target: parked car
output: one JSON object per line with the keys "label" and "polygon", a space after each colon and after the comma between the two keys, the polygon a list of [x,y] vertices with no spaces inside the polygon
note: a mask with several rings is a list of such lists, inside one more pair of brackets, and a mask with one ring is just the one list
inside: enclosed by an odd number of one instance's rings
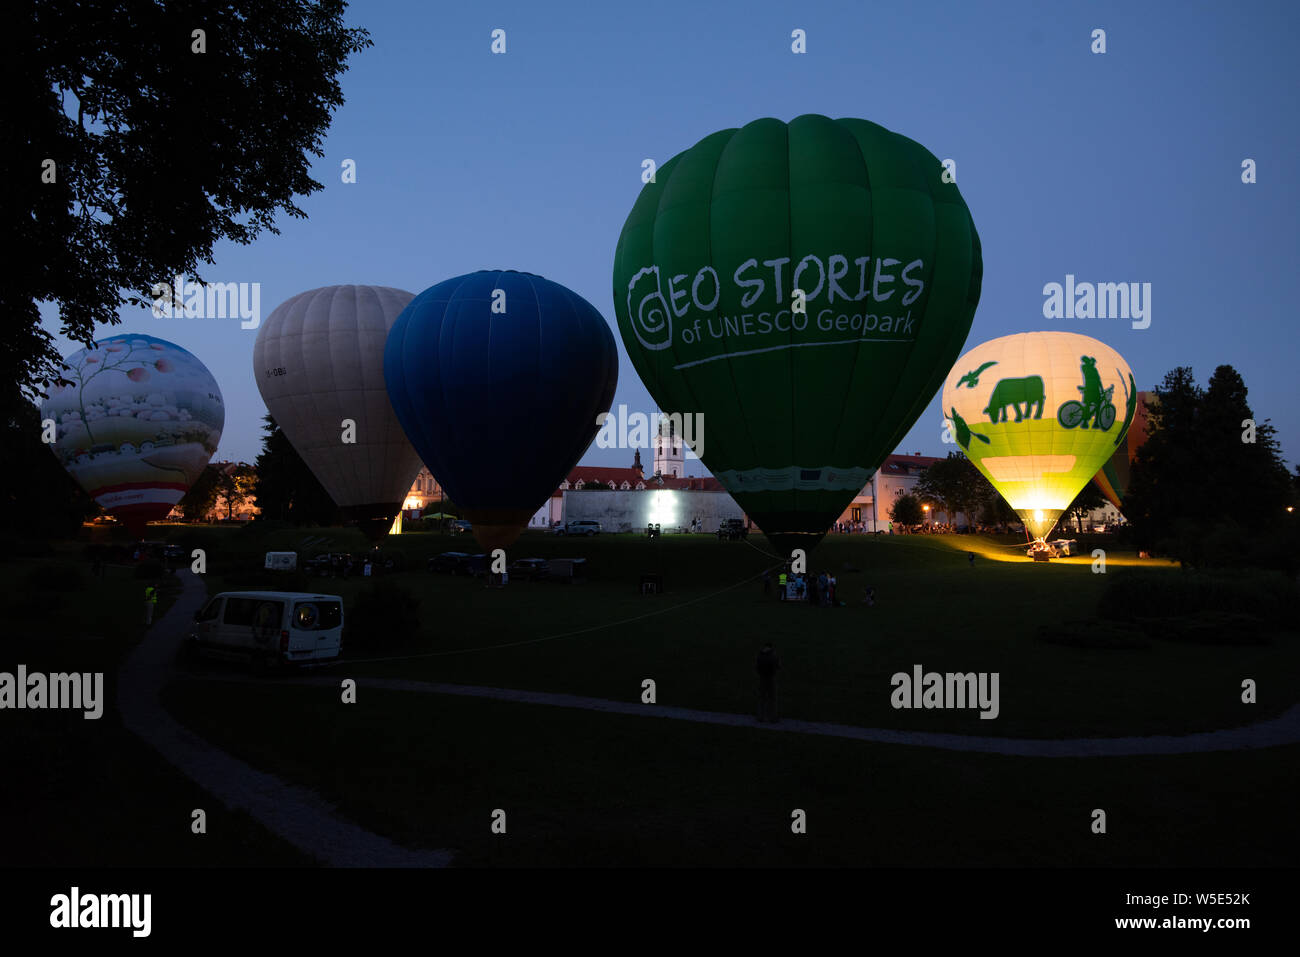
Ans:
{"label": "parked car", "polygon": [[324,553],[315,556],[303,563],[302,568],[306,574],[321,577],[342,577],[347,567],[348,561],[352,561],[352,572],[360,574],[361,561],[347,553]]}
{"label": "parked car", "polygon": [[552,581],[562,581],[566,583],[585,580],[587,562],[586,558],[572,558],[570,559],[551,559],[548,564],[548,571],[547,578]]}
{"label": "parked car", "polygon": [[454,534],[467,533],[472,532],[472,523],[467,520],[455,520],[450,523],[450,531]]}
{"label": "parked car", "polygon": [[518,579],[532,581],[546,578],[549,573],[549,564],[546,559],[538,558],[525,558],[516,560],[508,566],[508,572],[511,579]]}
{"label": "parked car", "polygon": [[131,556],[135,561],[153,560],[162,561],[167,543],[159,541],[138,541],[131,546]]}
{"label": "parked car", "polygon": [[600,534],[602,528],[600,523],[592,520],[577,520],[567,522],[559,534],[568,535],[590,536]]}
{"label": "parked car", "polygon": [[428,569],[433,572],[455,575],[469,573],[468,565],[470,557],[468,553],[453,551],[448,551],[428,559]]}
{"label": "parked car", "polygon": [[564,534],[565,523],[562,521],[555,521],[550,524],[547,531],[552,534]]}
{"label": "parked car", "polygon": [[296,592],[224,592],[212,598],[195,616],[193,626],[183,645],[183,652],[192,657],[203,656],[246,662],[258,671],[277,670],[290,666],[316,664],[337,659],[341,653],[344,617],[342,600],[339,596]]}
{"label": "parked car", "polygon": [[404,557],[402,553],[377,549],[363,555],[359,559],[362,564],[368,559],[372,564],[372,574],[378,574],[384,572],[400,572],[404,566]]}
{"label": "parked car", "polygon": [[717,533],[718,540],[734,540],[743,539],[747,537],[748,530],[741,519],[733,518],[723,519],[719,526]]}

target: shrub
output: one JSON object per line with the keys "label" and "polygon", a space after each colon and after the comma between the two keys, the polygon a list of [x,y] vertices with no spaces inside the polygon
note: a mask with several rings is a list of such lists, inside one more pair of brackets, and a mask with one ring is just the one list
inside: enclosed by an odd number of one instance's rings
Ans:
{"label": "shrub", "polygon": [[1272,569],[1293,576],[1300,567],[1300,523],[1286,516],[1258,530],[1246,528],[1230,520],[1221,521],[1208,527],[1203,523],[1187,519],[1178,520],[1168,536],[1156,543],[1156,551],[1195,568],[1249,568]]}
{"label": "shrub", "polygon": [[1262,623],[1292,629],[1298,627],[1293,610],[1300,605],[1300,590],[1295,582],[1278,572],[1246,570],[1185,571],[1181,573],[1143,571],[1120,572],[1108,584],[1099,602],[1098,613],[1102,618],[1141,623],[1149,633],[1151,621],[1162,619],[1185,619],[1192,615],[1209,622],[1214,615],[1220,627],[1230,622],[1224,615],[1245,616],[1239,623],[1254,619]]}
{"label": "shrub", "polygon": [[53,548],[49,541],[42,538],[31,537],[6,533],[0,535],[0,561],[16,558],[43,558],[49,556],[53,553]]}
{"label": "shrub", "polygon": [[240,526],[234,537],[241,543],[256,542],[261,540],[269,534],[274,532],[299,527],[288,521],[264,519],[257,518]]}
{"label": "shrub", "polygon": [[60,591],[73,592],[81,590],[86,583],[81,569],[73,565],[46,564],[30,568],[24,577],[24,582],[28,591]]}
{"label": "shrub", "polygon": [[1125,650],[1150,648],[1150,642],[1142,630],[1133,626],[1111,621],[1088,620],[1084,621],[1069,621],[1054,625],[1040,625],[1037,639],[1049,643],[1091,649]]}
{"label": "shrub", "polygon": [[1248,645],[1267,644],[1268,623],[1258,616],[1234,612],[1207,611],[1196,615],[1165,618],[1140,619],[1139,624],[1153,637],[1163,640],[1218,645]]}
{"label": "shrub", "polygon": [[352,607],[345,612],[345,648],[350,650],[375,651],[398,647],[413,642],[420,636],[419,601],[410,589],[390,581],[379,579],[373,585],[362,592]]}

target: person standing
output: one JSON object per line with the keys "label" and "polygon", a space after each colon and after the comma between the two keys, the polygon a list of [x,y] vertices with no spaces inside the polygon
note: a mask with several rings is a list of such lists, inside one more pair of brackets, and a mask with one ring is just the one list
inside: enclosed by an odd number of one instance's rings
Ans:
{"label": "person standing", "polygon": [[786,571],[782,570],[779,574],[778,579],[778,600],[784,601],[787,597],[788,580]]}
{"label": "person standing", "polygon": [[158,595],[156,587],[152,584],[146,586],[144,598],[145,602],[144,619],[145,626],[151,626],[158,599]]}
{"label": "person standing", "polygon": [[776,676],[781,664],[771,642],[763,646],[757,657],[755,665],[759,680],[759,697],[758,718],[759,722],[774,723],[778,722],[776,704]]}
{"label": "person standing", "polygon": [[837,607],[837,579],[833,574],[829,576],[829,603],[831,607]]}

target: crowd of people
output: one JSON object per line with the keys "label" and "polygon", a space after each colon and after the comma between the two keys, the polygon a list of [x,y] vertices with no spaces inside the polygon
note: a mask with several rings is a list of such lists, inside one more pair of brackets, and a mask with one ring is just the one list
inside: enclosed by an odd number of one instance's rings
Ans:
{"label": "crowd of people", "polygon": [[[834,574],[826,571],[801,573],[795,573],[783,568],[776,576],[776,594],[779,601],[807,601],[814,606],[829,607],[841,607],[844,603],[837,598],[838,580]],[[772,593],[773,576],[769,569],[763,573],[763,597],[770,597]]]}
{"label": "crowd of people", "polygon": [[[876,534],[960,534],[970,532],[985,534],[1005,533],[1009,530],[1009,526],[989,525],[978,525],[973,528],[948,522],[928,522],[915,525],[906,525],[892,522],[876,530]],[[867,523],[863,521],[845,521],[834,523],[829,530],[831,534],[859,534],[870,533]]]}

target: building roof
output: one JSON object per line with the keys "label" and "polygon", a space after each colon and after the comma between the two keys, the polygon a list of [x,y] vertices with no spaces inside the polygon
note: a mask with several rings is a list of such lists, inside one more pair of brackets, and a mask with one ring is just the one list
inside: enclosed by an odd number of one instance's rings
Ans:
{"label": "building roof", "polygon": [[572,489],[580,480],[586,485],[596,481],[608,484],[612,483],[616,488],[621,486],[625,481],[634,488],[638,482],[645,481],[640,470],[633,467],[608,467],[579,465],[570,471],[566,479],[568,484]]}
{"label": "building roof", "polygon": [[[711,491],[725,491],[725,486],[713,476],[700,477],[643,476],[641,470],[634,468],[605,467],[579,465],[569,472],[566,480],[569,488],[575,488],[579,479],[585,485],[597,480],[620,489],[625,481],[634,490],[640,482],[647,489],[661,489]],[[562,494],[563,489],[556,489],[555,495]]]}
{"label": "building roof", "polygon": [[943,459],[938,457],[925,456],[918,454],[908,455],[890,454],[880,466],[879,472],[883,475],[900,476],[916,475]]}
{"label": "building roof", "polygon": [[682,490],[713,491],[725,491],[725,488],[717,478],[712,476],[702,477],[684,477],[657,476],[647,479],[647,487]]}

